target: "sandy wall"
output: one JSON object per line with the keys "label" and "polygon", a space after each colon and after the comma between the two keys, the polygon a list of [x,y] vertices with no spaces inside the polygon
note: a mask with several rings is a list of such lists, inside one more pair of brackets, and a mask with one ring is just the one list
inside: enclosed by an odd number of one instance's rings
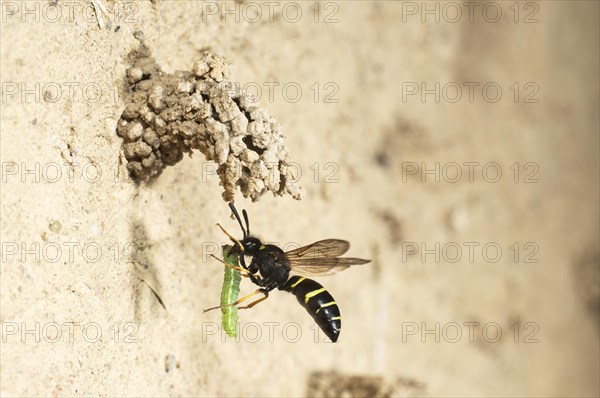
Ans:
{"label": "sandy wall", "polygon": [[[2,91],[1,142],[1,314],[0,390],[3,396],[591,396],[599,395],[599,220],[598,167],[599,7],[597,2],[492,2],[472,4],[435,2],[262,2],[104,1],[112,21],[111,29],[100,29],[90,2],[2,1],[1,48]],[[201,310],[219,303],[223,266],[207,256],[228,240],[214,225],[218,221],[237,236],[240,232],[223,199],[213,164],[198,153],[169,168],[154,182],[135,184],[126,173],[115,125],[124,109],[123,88],[128,53],[140,44],[133,34],[138,31],[164,71],[188,70],[207,47],[232,62],[232,80],[261,97],[259,101],[283,126],[290,158],[297,166],[306,195],[303,200],[266,195],[255,204],[237,195],[236,206],[248,209],[253,232],[266,241],[290,247],[333,237],[351,241],[350,255],[372,259],[372,263],[318,279],[332,293],[342,310],[343,326],[339,342],[331,345],[291,294],[275,291],[266,302],[240,313],[240,341],[226,338],[220,330],[220,313]],[[245,279],[242,295],[256,288]]]}

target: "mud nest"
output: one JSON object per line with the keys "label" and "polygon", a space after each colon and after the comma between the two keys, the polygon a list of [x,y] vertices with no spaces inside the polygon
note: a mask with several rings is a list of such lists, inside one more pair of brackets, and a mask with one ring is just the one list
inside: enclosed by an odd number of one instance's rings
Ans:
{"label": "mud nest", "polygon": [[227,60],[209,51],[204,52],[201,58],[194,62],[192,71],[178,71],[173,74],[163,72],[145,46],[141,46],[129,55],[131,66],[127,71],[125,82],[126,106],[117,125],[117,134],[123,138],[123,151],[130,174],[136,181],[148,181],[160,175],[164,168],[180,161],[184,155],[198,149],[207,159],[217,163],[216,172],[224,189],[223,198],[227,201],[233,201],[237,186],[244,196],[256,201],[269,190],[275,195],[289,194],[299,200],[304,192],[295,179],[284,142],[284,136],[280,125],[268,112],[252,103],[251,99],[232,89],[233,85],[227,81],[230,73]]}

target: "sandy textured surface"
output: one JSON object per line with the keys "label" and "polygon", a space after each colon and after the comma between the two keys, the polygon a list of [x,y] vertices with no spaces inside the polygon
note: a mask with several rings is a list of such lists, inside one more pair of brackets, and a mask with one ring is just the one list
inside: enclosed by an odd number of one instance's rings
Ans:
{"label": "sandy textured surface", "polygon": [[[149,1],[125,2],[103,0],[113,21],[110,30],[100,29],[90,2],[1,2],[2,115],[1,120],[1,314],[0,393],[9,396],[599,396],[599,191],[599,2],[491,2],[488,8],[459,6],[460,17],[443,3],[429,3],[441,16],[425,13],[420,2],[310,2],[292,3]],[[128,52],[138,46],[137,30],[164,71],[188,70],[207,48],[232,62],[232,80],[261,95],[259,102],[282,126],[290,159],[297,167],[306,193],[303,200],[266,195],[255,204],[236,196],[236,205],[249,211],[252,232],[283,247],[335,237],[353,242],[348,255],[373,259],[373,263],[317,280],[328,288],[342,309],[343,325],[339,342],[331,345],[291,294],[277,291],[253,310],[240,311],[240,338],[236,343],[220,331],[220,312],[201,312],[219,302],[223,266],[208,256],[228,240],[214,225],[219,222],[236,235],[241,234],[222,197],[215,165],[198,152],[164,171],[155,182],[135,184],[126,173],[116,128],[126,103],[122,99]],[[244,279],[241,295],[256,288]]]}

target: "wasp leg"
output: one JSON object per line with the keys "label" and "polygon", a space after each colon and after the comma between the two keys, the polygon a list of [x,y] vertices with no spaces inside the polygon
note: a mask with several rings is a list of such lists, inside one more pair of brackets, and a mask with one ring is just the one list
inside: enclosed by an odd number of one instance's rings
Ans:
{"label": "wasp leg", "polygon": [[238,256],[238,260],[241,265],[244,269],[249,270],[247,265],[245,261],[245,257],[242,252],[242,254]]}
{"label": "wasp leg", "polygon": [[253,283],[259,286],[264,286],[261,282],[262,278],[258,277],[255,275],[259,270],[257,266],[252,264],[254,264],[254,259],[253,262],[249,265],[251,266],[247,266],[245,259],[243,255],[242,254],[239,258],[239,262],[244,269],[248,271],[248,275]]}
{"label": "wasp leg", "polygon": [[249,309],[253,307],[259,303],[265,300],[269,297],[269,292],[267,291],[263,291],[264,297],[261,298],[256,300],[250,304],[246,306],[240,307],[237,308],[239,309]]}
{"label": "wasp leg", "polygon": [[221,308],[221,306],[215,306],[217,307],[213,307],[206,309],[204,309],[203,312],[204,313],[217,309]]}
{"label": "wasp leg", "polygon": [[207,312],[216,309],[224,307],[235,306],[243,302],[257,294],[262,293],[268,296],[268,292],[265,292],[265,289],[261,288],[259,289],[258,289],[254,292],[243,297],[232,303],[224,305],[214,307],[203,310],[203,312]]}
{"label": "wasp leg", "polygon": [[244,252],[244,248],[240,241],[238,240],[227,232],[218,222],[216,225],[217,226],[230,238],[230,239],[240,247],[242,253]]}
{"label": "wasp leg", "polygon": [[230,264],[224,261],[212,254],[210,254],[210,256],[224,264],[224,265],[240,272],[243,277],[247,277],[250,275],[249,271],[241,267]]}
{"label": "wasp leg", "polygon": [[259,286],[262,286],[262,282],[261,284],[262,279],[258,279],[257,276],[251,273],[248,274],[248,275],[251,281],[255,284]]}

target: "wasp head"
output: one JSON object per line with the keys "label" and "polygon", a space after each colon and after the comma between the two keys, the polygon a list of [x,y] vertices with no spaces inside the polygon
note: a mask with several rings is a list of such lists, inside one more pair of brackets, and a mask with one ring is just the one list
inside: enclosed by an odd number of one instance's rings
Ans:
{"label": "wasp head", "polygon": [[[257,252],[262,245],[262,242],[258,239],[254,237],[249,237],[245,238],[240,242],[243,248],[243,252],[245,255],[252,256]],[[235,245],[235,249],[239,249],[239,245]]]}
{"label": "wasp head", "polygon": [[243,233],[243,239],[240,241],[235,240],[234,251],[239,254],[243,253],[247,255],[254,255],[259,249],[262,245],[260,240],[250,235],[249,224],[248,216],[245,210],[241,211],[245,222],[245,227],[233,203],[229,203],[229,207],[237,220],[240,226]]}

